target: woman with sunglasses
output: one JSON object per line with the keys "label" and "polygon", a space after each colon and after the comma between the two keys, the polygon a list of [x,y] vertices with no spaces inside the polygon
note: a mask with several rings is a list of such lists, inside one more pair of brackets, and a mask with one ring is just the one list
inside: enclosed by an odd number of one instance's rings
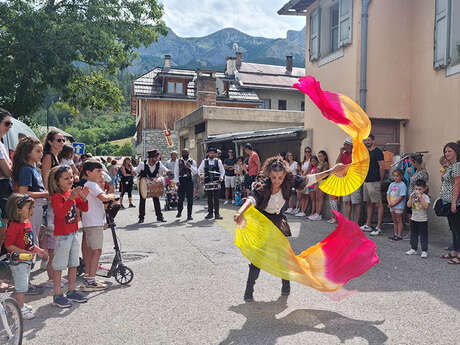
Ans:
{"label": "woman with sunglasses", "polygon": [[[330,174],[342,171],[346,167],[342,164],[338,164],[333,168],[317,174],[311,174],[304,176],[297,175],[290,172],[287,162],[280,156],[275,156],[266,160],[262,168],[264,176],[262,181],[256,183],[250,195],[245,202],[234,216],[234,221],[239,225],[243,223],[244,219],[244,212],[252,205],[270,220],[286,236],[291,236],[291,231],[283,212],[283,207],[289,199],[291,188],[298,190],[314,184],[330,175]],[[259,275],[260,269],[251,263],[249,266],[249,272],[244,299],[246,301],[253,301],[254,284]],[[286,280],[282,280],[282,285],[281,294],[287,296],[290,292],[290,282]]]}
{"label": "woman with sunglasses", "polygon": [[[54,130],[50,130],[46,136],[44,145],[41,172],[46,190],[48,190],[48,178],[52,168],[59,165],[59,161],[58,157],[64,146],[65,140],[62,134]],[[52,287],[52,283],[54,272],[53,268],[51,264],[54,256],[55,243],[54,230],[54,213],[49,199],[46,214],[46,234],[41,247],[48,250],[49,259],[46,267],[49,279],[48,285]]]}

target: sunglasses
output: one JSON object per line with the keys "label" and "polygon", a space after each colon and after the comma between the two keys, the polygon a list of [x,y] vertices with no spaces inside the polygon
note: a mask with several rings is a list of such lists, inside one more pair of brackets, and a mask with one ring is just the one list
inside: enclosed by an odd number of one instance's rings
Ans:
{"label": "sunglasses", "polygon": [[65,139],[56,139],[55,141],[59,143],[64,143],[65,141]]}
{"label": "sunglasses", "polygon": [[17,206],[21,208],[24,204],[26,202],[30,199],[31,199],[31,196],[29,194],[25,194],[25,195],[18,200],[17,199],[16,205],[17,203]]}
{"label": "sunglasses", "polygon": [[9,121],[5,121],[3,122],[5,126],[5,127],[9,127],[13,126],[13,122]]}
{"label": "sunglasses", "polygon": [[311,153],[311,151],[309,150],[305,150],[305,153]]}

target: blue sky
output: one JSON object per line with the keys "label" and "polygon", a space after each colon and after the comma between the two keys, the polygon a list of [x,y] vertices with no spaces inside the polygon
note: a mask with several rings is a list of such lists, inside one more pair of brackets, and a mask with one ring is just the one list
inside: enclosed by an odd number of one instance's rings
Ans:
{"label": "blue sky", "polygon": [[260,36],[274,38],[285,37],[287,30],[293,29],[298,30],[302,29],[305,25],[305,17],[287,16],[281,16],[276,13],[289,0],[159,0],[164,4],[165,14],[164,19],[167,25],[177,34],[182,37],[189,37],[204,36],[226,27],[232,27],[244,32],[253,36]]}

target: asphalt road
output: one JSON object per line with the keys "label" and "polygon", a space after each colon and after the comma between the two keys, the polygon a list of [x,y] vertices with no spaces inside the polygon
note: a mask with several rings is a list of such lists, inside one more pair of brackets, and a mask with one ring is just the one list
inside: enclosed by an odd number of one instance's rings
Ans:
{"label": "asphalt road", "polygon": [[[168,223],[156,223],[152,204],[148,201],[146,223],[137,225],[137,208],[122,210],[117,217],[118,233],[127,259],[126,264],[134,270],[135,276],[131,286],[121,287],[112,279],[110,288],[102,292],[91,293],[89,302],[64,311],[52,306],[51,289],[46,295],[29,297],[28,302],[35,308],[36,318],[25,322],[24,344],[197,344],[246,344],[250,345],[295,344],[430,344],[443,345],[458,344],[460,337],[460,266],[447,265],[446,261],[438,258],[442,248],[450,241],[446,235],[432,237],[428,259],[403,254],[409,247],[408,241],[393,243],[384,236],[376,238],[381,263],[362,276],[347,284],[348,289],[358,289],[358,293],[340,302],[336,302],[310,288],[293,283],[290,298],[280,299],[281,280],[262,272],[255,286],[255,303],[244,303],[243,296],[248,267],[247,261],[233,244],[232,234],[219,223],[202,220],[206,214],[203,203],[194,206],[194,221],[176,220],[174,211],[164,212]],[[291,242],[295,251],[304,249],[325,237],[334,227],[324,222],[300,221],[292,217],[290,222],[293,232]],[[110,259],[112,244],[110,233],[105,232],[104,256]],[[233,211],[231,207],[222,211],[225,224],[230,225]],[[45,281],[45,273],[34,272],[33,282],[39,284]]]}

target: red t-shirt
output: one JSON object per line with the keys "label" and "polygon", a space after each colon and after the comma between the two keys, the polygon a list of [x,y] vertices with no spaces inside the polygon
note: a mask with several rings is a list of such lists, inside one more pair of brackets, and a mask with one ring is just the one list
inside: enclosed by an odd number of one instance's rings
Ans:
{"label": "red t-shirt", "polygon": [[249,170],[249,175],[252,176],[257,176],[258,172],[258,167],[256,166],[260,165],[260,160],[258,155],[256,152],[252,152],[249,158],[248,164]]}
{"label": "red t-shirt", "polygon": [[18,223],[14,222],[10,222],[6,232],[5,239],[5,249],[12,245],[24,250],[32,251],[34,244],[34,233],[33,233],[31,224],[29,221],[25,223]]}
{"label": "red t-shirt", "polygon": [[78,231],[78,219],[76,211],[77,206],[81,211],[86,212],[88,211],[88,201],[83,202],[78,196],[75,200],[68,199],[71,194],[71,190],[70,190],[63,194],[57,193],[52,196],[51,200],[51,204],[53,208],[54,212],[54,236],[63,235],[67,235],[74,232]]}
{"label": "red t-shirt", "polygon": [[349,152],[344,151],[341,156],[341,163],[347,165],[352,163],[352,152],[348,153]]}

